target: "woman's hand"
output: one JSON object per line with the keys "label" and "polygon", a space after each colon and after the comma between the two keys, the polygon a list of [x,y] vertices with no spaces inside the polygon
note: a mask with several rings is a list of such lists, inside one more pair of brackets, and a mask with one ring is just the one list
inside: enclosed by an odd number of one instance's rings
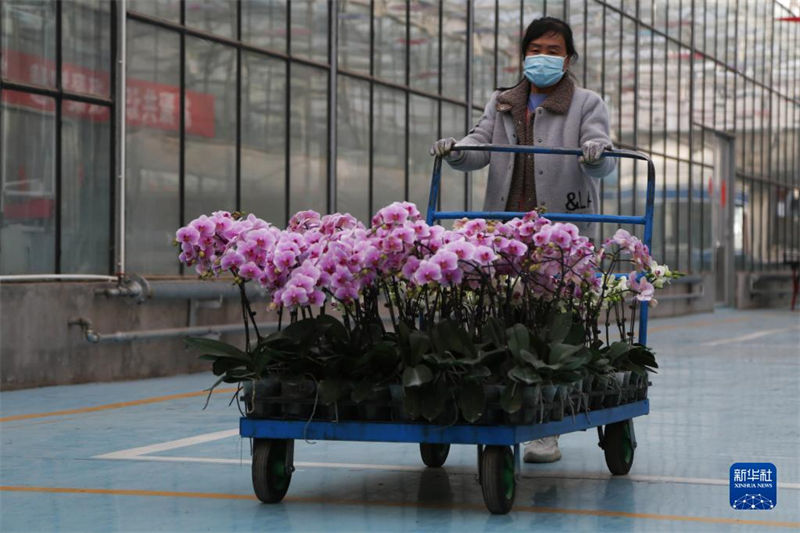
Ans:
{"label": "woman's hand", "polygon": [[457,142],[455,138],[452,137],[448,138],[444,138],[437,141],[432,145],[429,151],[431,156],[438,156],[444,158],[457,155],[459,152],[453,152],[453,148]]}
{"label": "woman's hand", "polygon": [[582,144],[581,148],[582,152],[582,156],[579,157],[579,162],[588,165],[594,165],[599,164],[603,153],[607,149],[612,149],[611,145],[604,141],[588,140]]}

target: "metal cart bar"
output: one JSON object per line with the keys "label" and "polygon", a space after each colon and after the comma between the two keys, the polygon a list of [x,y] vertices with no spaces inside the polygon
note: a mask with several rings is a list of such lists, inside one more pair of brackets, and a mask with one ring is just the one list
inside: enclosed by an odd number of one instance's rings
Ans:
{"label": "metal cart bar", "polygon": [[[653,222],[655,186],[655,167],[651,159],[643,153],[629,150],[606,150],[601,157],[626,158],[644,161],[647,165],[646,207],[644,216],[632,216],[562,213],[545,213],[545,217],[553,221],[572,222],[596,222],[644,225],[643,243],[651,249]],[[484,218],[505,220],[511,218],[525,214],[516,212],[437,211],[441,182],[441,173],[442,157],[436,156],[434,165],[426,219],[429,225],[439,220],[469,218]],[[452,151],[480,151],[582,156],[582,150],[557,147],[548,148],[518,145],[476,144],[474,145],[455,145]],[[642,302],[640,306],[640,317],[638,342],[647,345],[648,302]]]}
{"label": "metal cart bar", "polygon": [[512,445],[549,436],[584,430],[597,426],[603,426],[649,413],[649,400],[636,402],[586,413],[582,412],[572,416],[565,416],[563,420],[531,425],[473,425],[463,424],[448,426],[438,426],[430,424],[351,421],[337,421],[271,420],[266,423],[257,419],[240,418],[240,433],[242,437],[274,439],[298,439],[391,442],[500,445]]}

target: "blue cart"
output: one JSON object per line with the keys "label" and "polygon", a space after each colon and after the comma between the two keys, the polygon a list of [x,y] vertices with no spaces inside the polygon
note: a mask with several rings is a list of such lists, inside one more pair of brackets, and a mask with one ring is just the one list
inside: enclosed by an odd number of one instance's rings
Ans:
{"label": "blue cart", "polygon": [[[253,439],[252,478],[255,494],[264,503],[276,503],[282,500],[288,489],[293,471],[294,439],[419,443],[422,460],[429,467],[440,467],[445,463],[451,444],[477,444],[478,478],[488,511],[497,514],[509,513],[513,505],[521,463],[520,443],[532,440],[596,427],[609,471],[615,475],[626,475],[632,466],[636,442],[632,419],[649,413],[649,404],[647,399],[614,407],[580,413],[562,420],[530,425],[507,425],[485,426],[467,424],[444,426],[422,423],[336,421],[314,421],[240,418],[240,436]],[[556,221],[583,222],[601,222],[644,225],[644,244],[651,246],[655,172],[653,162],[645,155],[634,151],[616,150],[605,152],[604,157],[629,158],[646,161],[648,170],[645,215],[639,216],[597,215],[548,213],[546,218]],[[441,178],[441,158],[435,158],[427,215],[428,224],[439,220],[469,218],[506,219],[525,214],[510,212],[469,212],[437,210]],[[507,145],[456,146],[455,150],[471,150],[580,156],[580,150]],[[646,345],[647,321],[647,302],[642,302],[638,341]]]}

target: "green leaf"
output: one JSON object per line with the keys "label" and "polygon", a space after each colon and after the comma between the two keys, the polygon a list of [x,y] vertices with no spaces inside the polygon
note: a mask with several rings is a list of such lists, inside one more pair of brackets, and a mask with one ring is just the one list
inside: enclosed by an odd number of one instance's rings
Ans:
{"label": "green leaf", "polygon": [[603,355],[610,360],[612,364],[621,356],[625,354],[630,351],[631,347],[629,343],[625,341],[618,341],[611,344],[608,349]]}
{"label": "green leaf", "polygon": [[531,365],[535,366],[542,361],[532,353],[527,350],[520,350],[519,357],[522,361],[526,362]]}
{"label": "green leaf", "polygon": [[508,371],[508,377],[515,381],[516,381],[531,385],[544,381],[537,371],[529,367],[516,366]]}
{"label": "green leaf", "polygon": [[479,381],[492,375],[491,370],[487,367],[483,365],[477,365],[472,367],[467,375],[469,378],[474,379]]}
{"label": "green leaf", "polygon": [[496,347],[503,347],[506,343],[505,329],[501,321],[495,317],[489,317],[481,330],[481,337],[484,342],[491,342]]}
{"label": "green leaf", "polygon": [[557,364],[562,362],[583,348],[581,345],[572,345],[557,343],[550,344],[549,360],[550,364]]}
{"label": "green leaf", "polygon": [[512,414],[516,412],[521,408],[523,399],[522,396],[522,387],[515,383],[506,386],[500,398],[500,404],[502,409],[507,413]]}
{"label": "green leaf", "polygon": [[566,344],[570,344],[574,345],[583,344],[585,339],[585,335],[586,331],[583,323],[579,321],[576,321],[572,323],[570,330],[563,341]]}
{"label": "green leaf", "polygon": [[347,330],[340,320],[331,315],[324,314],[326,315],[320,315],[316,318],[317,324],[321,331],[323,331],[328,338],[333,341],[346,342],[348,339],[348,334]]}
{"label": "green leaf", "polygon": [[212,371],[214,375],[219,376],[224,374],[230,370],[236,368],[240,368],[245,367],[243,363],[237,360],[229,358],[218,358],[212,365]]}
{"label": "green leaf", "polygon": [[343,387],[341,382],[336,379],[324,379],[319,382],[318,390],[320,403],[324,405],[329,405],[339,400],[342,396]]}
{"label": "green leaf", "polygon": [[557,313],[553,315],[550,324],[548,337],[551,343],[562,343],[569,333],[572,326],[572,322],[573,318],[571,313],[567,312]]}
{"label": "green leaf", "polygon": [[428,420],[433,421],[443,413],[448,400],[450,396],[448,389],[442,386],[436,386],[431,383],[420,389],[421,411],[422,416]]}
{"label": "green leaf", "polygon": [[200,337],[186,337],[185,342],[187,346],[201,350],[206,355],[211,355],[224,356],[242,361],[248,363],[252,360],[245,352],[235,346],[218,340]]}
{"label": "green leaf", "polygon": [[408,334],[408,340],[411,360],[407,363],[414,364],[418,364],[423,354],[427,353],[430,349],[431,345],[431,340],[426,334],[415,329]]}
{"label": "green leaf", "polygon": [[403,371],[402,380],[404,387],[418,387],[433,380],[433,374],[429,367],[423,364],[420,364],[414,367],[408,367]]}
{"label": "green leaf", "polygon": [[356,384],[353,388],[351,394],[351,399],[356,403],[360,403],[365,400],[372,391],[374,384],[370,381],[363,381]]}
{"label": "green leaf", "polygon": [[436,350],[441,353],[448,351],[453,352],[456,356],[477,357],[477,349],[468,333],[463,329],[455,321],[447,319],[435,324],[431,330],[431,338]]}
{"label": "green leaf", "polygon": [[474,381],[466,381],[461,386],[458,396],[458,405],[465,420],[471,423],[477,421],[483,414],[485,407],[485,397],[483,385]]}
{"label": "green leaf", "polygon": [[509,349],[515,357],[520,357],[521,350],[526,350],[530,351],[530,333],[527,327],[518,323],[506,330]]}
{"label": "green leaf", "polygon": [[414,419],[418,418],[420,416],[422,401],[421,389],[417,386],[412,388],[405,388],[404,393],[403,406],[405,411],[409,418]]}

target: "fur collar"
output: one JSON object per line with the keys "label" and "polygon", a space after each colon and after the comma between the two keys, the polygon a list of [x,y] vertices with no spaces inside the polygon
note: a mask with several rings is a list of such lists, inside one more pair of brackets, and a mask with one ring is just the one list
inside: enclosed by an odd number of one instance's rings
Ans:
{"label": "fur collar", "polygon": [[[553,91],[547,95],[541,106],[551,112],[558,114],[566,114],[569,109],[575,89],[575,85],[569,74],[566,74],[555,86]],[[497,111],[506,112],[511,111],[515,107],[523,106],[525,110],[527,107],[528,95],[530,92],[530,83],[527,79],[523,78],[518,84],[500,93],[497,98],[497,103],[496,107]]]}

